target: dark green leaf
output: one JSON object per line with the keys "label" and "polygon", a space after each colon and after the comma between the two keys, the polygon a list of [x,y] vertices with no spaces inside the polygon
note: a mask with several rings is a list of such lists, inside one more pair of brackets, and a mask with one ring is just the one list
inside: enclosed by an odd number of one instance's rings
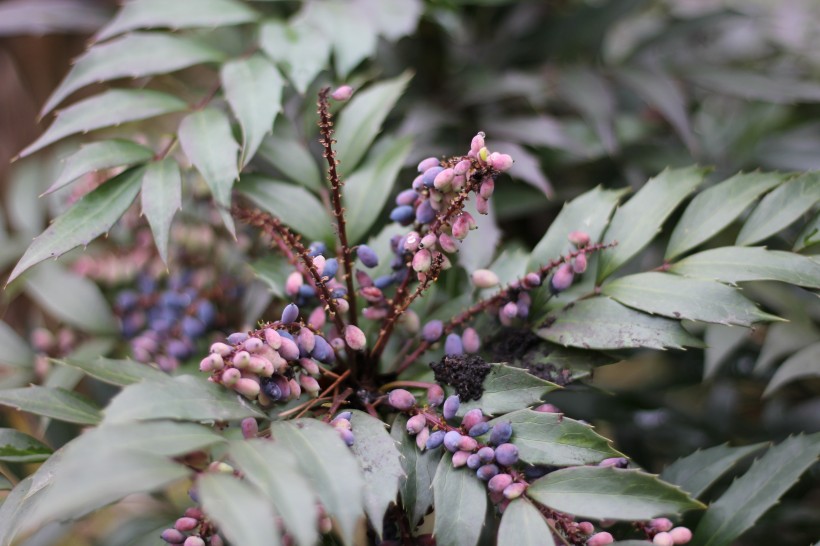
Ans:
{"label": "dark green leaf", "polygon": [[387,431],[384,422],[358,410],[354,410],[351,422],[355,440],[351,449],[359,464],[364,480],[364,502],[365,510],[372,526],[380,537],[383,535],[383,524],[384,516],[390,504],[396,502],[400,479],[405,475],[401,463],[401,454],[397,448],[395,441]]}
{"label": "dark green leaf", "polygon": [[512,501],[504,511],[498,531],[497,544],[502,545],[531,546],[553,546],[555,543],[552,537],[552,533],[543,515],[528,499],[522,497]]}
{"label": "dark green leaf", "polygon": [[184,101],[165,93],[145,89],[135,90],[110,90],[80,101],[60,111],[51,125],[36,141],[20,152],[19,156],[24,157],[70,135],[82,132],[87,132],[128,122],[141,120],[186,109],[187,105]]}
{"label": "dark green leaf", "polygon": [[660,315],[680,320],[684,319],[707,322],[748,326],[756,322],[778,320],[776,316],[760,311],[755,304],[741,295],[739,290],[714,281],[684,278],[666,273],[648,272],[618,278],[602,287],[602,293],[630,307],[652,314]]}
{"label": "dark green leaf", "polygon": [[221,474],[207,473],[201,475],[197,481],[197,487],[202,500],[203,509],[218,526],[220,531],[230,543],[254,546],[278,546],[280,542],[280,533],[274,523],[274,512],[270,501],[258,490],[247,483],[230,474]]}
{"label": "dark green leaf", "polygon": [[174,29],[204,27],[212,28],[222,26],[253,22],[259,17],[257,13],[241,2],[234,0],[174,0],[170,2],[163,0],[132,0],[124,5],[117,14],[115,18],[97,33],[96,40],[103,40],[127,31],[144,28],[167,28]]}
{"label": "dark green leaf", "polygon": [[670,268],[670,272],[690,277],[706,278],[734,284],[739,282],[765,280],[775,280],[810,288],[820,288],[820,264],[807,257],[791,252],[770,250],[760,247],[723,247],[704,251],[690,256],[675,264]]}
{"label": "dark green leaf", "polygon": [[245,478],[263,492],[283,519],[283,524],[301,546],[311,546],[316,544],[318,537],[315,507],[317,500],[309,480],[300,472],[296,456],[277,443],[262,439],[232,442],[230,449],[230,457],[244,474]]}
{"label": "dark green leaf", "polygon": [[368,232],[381,213],[387,200],[392,192],[396,178],[412,146],[412,137],[384,141],[384,146],[375,146],[373,152],[373,159],[349,176],[345,182],[343,200],[346,213],[348,239],[353,243],[360,241]]}
{"label": "dark green leaf", "polygon": [[798,236],[792,250],[796,252],[801,251],[820,242],[820,211],[804,228]]}
{"label": "dark green leaf", "polygon": [[586,518],[625,520],[646,520],[665,515],[675,514],[692,509],[703,509],[704,505],[688,496],[683,490],[659,480],[656,476],[637,470],[629,470],[604,467],[579,466],[555,471],[535,481],[527,490],[527,496],[555,510]]}
{"label": "dark green leaf", "polygon": [[13,270],[8,280],[9,283],[32,266],[48,258],[59,256],[80,245],[86,245],[96,237],[106,232],[130,206],[139,191],[142,169],[138,168],[126,171],[104,183],[99,187],[86,195],[60,216],[40,235],[31,244]]}
{"label": "dark green leaf", "polygon": [[433,504],[433,493],[432,484],[441,456],[440,450],[422,451],[416,446],[415,439],[407,435],[406,430],[407,416],[399,415],[393,423],[391,430],[391,435],[399,445],[402,456],[402,463],[406,476],[401,482],[400,492],[402,501],[409,518],[411,526],[417,526]]}
{"label": "dark green leaf", "polygon": [[141,196],[142,210],[151,227],[155,242],[162,260],[168,264],[168,248],[171,223],[176,211],[181,208],[181,177],[179,167],[176,161],[170,158],[165,159],[148,165],[143,176]]}
{"label": "dark green leaf", "polygon": [[784,174],[752,172],[754,173],[741,173],[698,194],[687,207],[672,233],[665,255],[665,260],[672,260],[711,238],[733,222],[746,208],[757,200],[759,196],[782,182],[785,178]]}
{"label": "dark green leaf", "polygon": [[489,423],[511,422],[513,430],[512,442],[519,448],[519,455],[522,460],[531,464],[540,464],[562,466],[597,463],[606,458],[624,456],[611,447],[610,441],[596,433],[591,426],[579,422],[565,417],[561,414],[537,412],[529,409],[525,409],[506,414],[495,419]]}
{"label": "dark green leaf", "polygon": [[9,325],[4,322],[0,321],[0,345],[3,349],[0,353],[0,365],[18,368],[28,368],[32,366],[34,361],[34,353],[30,347]]}
{"label": "dark green leaf", "polygon": [[331,51],[331,44],[327,37],[315,27],[305,23],[302,19],[287,23],[282,21],[272,20],[266,22],[260,26],[260,45],[262,49],[275,63],[281,67],[299,93],[304,94],[308,86],[324,68]]}
{"label": "dark green leaf", "polygon": [[606,297],[597,297],[575,302],[565,309],[550,313],[542,327],[537,330],[538,335],[557,344],[585,349],[616,349],[645,347],[657,349],[672,348],[681,349],[685,346],[702,347],[702,342],[687,332],[677,321],[648,315],[622,305]]}
{"label": "dark green leaf", "polygon": [[134,78],[171,72],[197,64],[220,61],[224,58],[224,54],[202,42],[187,37],[160,32],[155,33],[132,33],[103,44],[96,44],[76,60],[68,74],[46,102],[41,112],[41,116],[45,116],[73,92],[90,84],[119,78],[130,77]]}
{"label": "dark green leaf", "polygon": [[105,410],[105,422],[110,423],[123,423],[133,421],[160,419],[171,419],[201,422],[227,421],[251,417],[263,416],[251,403],[239,395],[200,377],[185,375],[177,377],[159,380],[149,379],[127,386],[113,399]]}
{"label": "dark green leaf", "polygon": [[58,388],[48,388],[34,385],[30,387],[0,391],[0,405],[10,406],[22,411],[53,418],[62,421],[90,425],[97,424],[101,418],[100,410],[89,400],[76,393]]}
{"label": "dark green leaf", "polygon": [[64,359],[52,359],[52,362],[76,368],[99,380],[113,385],[124,386],[147,379],[162,381],[168,378],[167,374],[152,366],[131,360],[115,360],[102,357],[90,360],[69,357]]}
{"label": "dark green leaf", "polygon": [[118,333],[118,323],[99,287],[90,279],[77,275],[56,262],[46,262],[33,269],[25,278],[26,292],[38,305],[51,315],[67,324],[88,332],[103,334]]}
{"label": "dark green leaf", "polygon": [[296,456],[303,475],[308,477],[329,515],[337,519],[343,541],[349,545],[353,543],[353,536],[357,523],[364,515],[363,492],[365,485],[357,461],[335,430],[324,423],[311,419],[301,419],[293,421],[271,423],[271,434],[274,441],[279,442],[286,447]]}
{"label": "dark green leaf", "polygon": [[16,463],[21,463],[40,462],[46,460],[52,452],[52,449],[35,439],[17,430],[6,428],[0,428],[0,461]]}
{"label": "dark green leaf", "polygon": [[742,447],[730,447],[725,444],[703,450],[699,450],[688,456],[677,460],[664,469],[660,476],[663,480],[679,486],[696,498],[701,497],[708,488],[745,457],[764,448],[768,444],[761,443]]}
{"label": "dark green leaf", "polygon": [[362,91],[356,92],[339,116],[336,126],[335,138],[338,142],[336,149],[341,171],[346,175],[353,172],[378,134],[385,119],[403,93],[413,74],[407,72],[395,78],[377,83]]}
{"label": "dark green leaf", "polygon": [[259,155],[278,169],[289,178],[298,184],[306,187],[315,192],[319,192],[323,186],[323,179],[316,161],[304,142],[299,140],[288,119],[281,117],[275,123],[273,134],[263,139],[259,151]]}
{"label": "dark green leaf", "polygon": [[220,75],[225,95],[242,129],[243,142],[240,157],[240,168],[253,158],[264,136],[272,131],[275,118],[281,109],[283,80],[277,69],[261,54],[256,54],[250,57],[229,62],[223,65]]}
{"label": "dark green leaf", "polygon": [[769,396],[782,386],[797,379],[811,377],[816,377],[820,376],[820,343],[815,343],[797,352],[781,364],[768,384],[763,394],[764,397]]}
{"label": "dark green leaf", "polygon": [[434,501],[436,514],[434,528],[437,546],[475,546],[478,541],[485,518],[487,507],[487,495],[483,483],[477,479],[474,472],[466,468],[454,468],[452,464],[452,454],[446,453],[440,460],[433,482]]}
{"label": "dark green leaf", "polygon": [[791,437],[775,447],[770,448],[764,456],[755,462],[743,476],[734,481],[727,491],[709,507],[695,531],[692,546],[714,546],[732,543],[755,523],[798,480],[802,473],[814,464],[820,454],[820,433],[811,435]]}
{"label": "dark green leaf", "polygon": [[278,218],[293,230],[302,234],[310,240],[330,241],[333,237],[329,214],[319,200],[305,188],[275,180],[259,175],[249,175],[243,177],[237,187],[240,192],[261,208],[269,212]]}
{"label": "dark green leaf", "polygon": [[48,194],[69,184],[88,173],[120,166],[128,166],[150,160],[154,154],[152,150],[136,143],[126,140],[107,140],[86,144],[66,159],[62,170],[56,181],[42,195]]}
{"label": "dark green leaf", "polygon": [[618,245],[599,254],[600,258],[597,279],[598,284],[620,267],[641,250],[655,237],[666,219],[677,207],[702,181],[705,173],[703,169],[696,167],[689,167],[678,169],[667,169],[647,182],[642,189],[625,204],[616,211],[604,236],[606,242],[617,241]]}
{"label": "dark green leaf", "polygon": [[521,409],[539,403],[544,394],[561,387],[553,383],[544,380],[532,375],[523,369],[502,364],[491,364],[492,369],[485,379],[483,385],[484,389],[482,397],[476,401],[462,403],[459,411],[460,415],[473,408],[481,408],[486,415],[498,415]]}
{"label": "dark green leaf", "polygon": [[788,226],[820,202],[820,173],[809,172],[786,182],[774,190],[763,198],[747,219],[737,238],[736,244],[745,246],[761,241],[775,234]]}

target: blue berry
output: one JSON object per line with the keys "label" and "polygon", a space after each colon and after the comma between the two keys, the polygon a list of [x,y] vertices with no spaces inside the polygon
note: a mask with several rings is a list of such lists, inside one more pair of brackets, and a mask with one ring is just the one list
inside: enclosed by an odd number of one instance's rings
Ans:
{"label": "blue berry", "polygon": [[499,473],[499,468],[494,464],[488,464],[478,468],[476,472],[478,478],[484,481],[488,481],[492,478]]}
{"label": "blue berry", "polygon": [[336,274],[339,266],[337,258],[331,258],[326,260],[321,275],[324,277],[333,278]]}
{"label": "blue berry", "polygon": [[468,434],[472,437],[476,437],[484,435],[490,429],[489,423],[483,421],[476,424],[469,429]]}
{"label": "blue berry", "polygon": [[287,305],[283,311],[281,318],[281,322],[284,324],[290,324],[294,322],[298,318],[299,312],[299,308],[294,304],[292,303]]}
{"label": "blue berry", "polygon": [[446,420],[453,419],[456,415],[460,406],[460,400],[458,395],[452,395],[444,401],[443,408],[443,415]]}
{"label": "blue berry", "polygon": [[312,357],[320,362],[327,364],[331,363],[335,361],[335,353],[330,345],[324,337],[317,335],[316,334],[314,347],[311,353]]}
{"label": "blue berry", "polygon": [[431,223],[436,217],[436,211],[432,207],[429,200],[424,200],[416,209],[415,214],[415,218],[418,223],[425,224]]}
{"label": "blue berry", "polygon": [[444,351],[446,355],[455,356],[462,355],[464,351],[463,350],[463,346],[461,338],[458,334],[451,333],[446,338]]}
{"label": "blue berry", "polygon": [[207,300],[200,300],[197,307],[196,312],[197,318],[202,321],[205,325],[212,325],[216,318],[216,308],[213,303]]}
{"label": "blue berry", "polygon": [[349,420],[352,418],[352,414],[353,415],[351,411],[343,411],[336,415],[337,416],[333,420],[340,419]]}
{"label": "blue berry", "polygon": [[422,178],[422,182],[426,187],[430,188],[434,187],[434,182],[437,175],[445,169],[440,166],[434,166],[424,171]]}
{"label": "blue berry", "polygon": [[459,450],[459,444],[461,440],[461,434],[456,431],[448,431],[444,437],[444,445],[447,450],[453,453]]}
{"label": "blue berry", "polygon": [[495,458],[495,452],[493,448],[484,446],[478,450],[477,455],[482,463],[491,463]]}
{"label": "blue berry", "polygon": [[510,443],[505,443],[498,446],[495,450],[495,458],[498,463],[504,466],[509,466],[518,462],[519,456],[518,448],[514,445]]}
{"label": "blue berry", "polygon": [[345,429],[339,429],[338,431],[342,439],[349,448],[355,443],[355,438],[351,430]]}
{"label": "blue berry", "polygon": [[425,324],[422,330],[422,336],[428,343],[432,343],[438,340],[442,336],[443,332],[443,322],[440,320],[432,320]]}
{"label": "blue berry", "polygon": [[359,259],[365,267],[372,268],[377,266],[379,261],[378,257],[374,250],[366,245],[359,245],[357,249],[357,255]]}
{"label": "blue berry", "polygon": [[433,449],[437,448],[443,444],[446,433],[442,430],[431,433],[426,442],[426,449]]}
{"label": "blue berry", "polygon": [[260,387],[262,392],[272,401],[277,401],[281,399],[283,394],[281,389],[279,385],[275,381],[270,378],[260,378]]}
{"label": "blue berry", "polygon": [[490,445],[498,445],[503,444],[509,441],[512,435],[512,427],[510,422],[506,421],[504,422],[500,422],[493,426],[489,441]]}
{"label": "blue berry", "polygon": [[314,257],[322,255],[326,252],[326,246],[323,242],[317,241],[313,241],[308,248],[308,253],[310,257]]}
{"label": "blue berry", "polygon": [[117,294],[115,302],[115,305],[124,311],[128,311],[136,307],[139,301],[139,295],[135,292],[131,290],[125,290]]}
{"label": "blue berry", "polygon": [[410,225],[413,221],[415,217],[415,211],[413,207],[409,205],[403,205],[397,207],[392,210],[389,217],[393,221],[405,226]]}
{"label": "blue berry", "polygon": [[190,316],[186,316],[182,318],[181,330],[184,335],[190,338],[197,338],[203,335],[206,330],[206,326],[200,319]]}
{"label": "blue berry", "polygon": [[394,281],[394,277],[391,275],[384,275],[376,278],[373,282],[374,286],[382,290],[390,286]]}
{"label": "blue berry", "polygon": [[334,289],[331,291],[331,298],[335,299],[344,298],[347,294],[347,289],[343,287],[339,287]]}
{"label": "blue berry", "polygon": [[405,205],[413,205],[418,197],[418,193],[412,189],[406,189],[398,194],[395,201],[396,205],[400,206]]}
{"label": "blue berry", "polygon": [[478,454],[471,454],[467,459],[467,464],[466,462],[467,467],[473,470],[476,470],[483,464]]}
{"label": "blue berry", "polygon": [[309,299],[315,296],[316,292],[314,288],[307,284],[301,284],[297,290],[297,295],[304,299]]}
{"label": "blue berry", "polygon": [[227,338],[227,342],[232,345],[237,345],[247,340],[249,336],[246,332],[237,332],[230,334]]}

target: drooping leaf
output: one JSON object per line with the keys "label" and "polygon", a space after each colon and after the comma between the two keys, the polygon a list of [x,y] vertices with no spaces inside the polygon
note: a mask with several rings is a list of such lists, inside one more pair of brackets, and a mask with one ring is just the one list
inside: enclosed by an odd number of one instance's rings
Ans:
{"label": "drooping leaf", "polygon": [[40,235],[33,241],[17,264],[9,277],[9,283],[29,268],[51,257],[57,257],[80,245],[86,245],[96,237],[106,232],[117,221],[133,202],[139,190],[142,170],[138,168],[126,171],[104,183],[99,187],[86,195],[60,216]]}
{"label": "drooping leaf", "polygon": [[224,57],[223,53],[202,42],[189,37],[159,32],[142,33],[134,32],[103,44],[95,44],[83,55],[78,58],[67,75],[46,102],[41,111],[41,116],[45,116],[73,92],[92,83],[127,77],[140,77],[171,72],[197,64],[221,61]]}
{"label": "drooping leaf", "polygon": [[98,380],[117,386],[125,386],[147,379],[162,380],[167,379],[167,374],[149,365],[130,360],[117,360],[100,357],[92,359],[81,359],[76,356],[63,359],[51,359],[55,363],[79,369]]}
{"label": "drooping leaf", "polygon": [[702,450],[697,451],[676,461],[664,469],[660,476],[665,481],[679,486],[695,498],[701,497],[706,490],[741,460],[751,454],[759,451],[768,445],[764,443],[738,447],[730,447],[725,444]]}
{"label": "drooping leaf", "polygon": [[665,260],[672,260],[711,238],[733,222],[746,208],[757,200],[760,195],[780,184],[786,177],[780,173],[769,173],[753,172],[751,173],[740,173],[698,194],[687,207],[671,235],[665,256]]}
{"label": "drooping leaf", "polygon": [[284,72],[291,81],[298,92],[304,95],[308,86],[324,68],[331,51],[331,44],[328,38],[315,27],[305,23],[303,20],[298,19],[288,23],[276,20],[270,20],[260,25],[260,45],[262,49]]}
{"label": "drooping leaf", "polygon": [[128,90],[120,89],[107,91],[80,101],[60,111],[51,125],[36,141],[20,152],[19,157],[25,157],[67,136],[82,132],[87,132],[128,122],[141,120],[165,114],[181,111],[187,108],[187,103],[167,93],[144,89],[134,89]]}
{"label": "drooping leaf", "polygon": [[717,373],[721,366],[732,353],[743,344],[745,340],[749,337],[751,330],[743,327],[714,324],[708,325],[704,334],[704,339],[706,346],[704,353],[704,365],[703,376],[705,380],[712,377]]}
{"label": "drooping leaf", "polygon": [[104,412],[106,423],[123,423],[134,421],[157,419],[170,419],[200,422],[228,421],[250,417],[261,417],[262,415],[252,404],[242,397],[200,377],[187,375],[160,380],[150,379],[124,387],[119,394],[114,397]]}
{"label": "drooping leaf", "polygon": [[17,430],[8,428],[0,428],[0,461],[6,462],[19,463],[41,462],[47,459],[53,450],[38,440]]}
{"label": "drooping leaf", "polygon": [[624,194],[626,190],[606,190],[598,186],[565,204],[557,217],[551,224],[546,233],[533,250],[527,268],[531,271],[566,253],[571,247],[567,237],[570,232],[578,230],[588,233],[592,242],[598,242],[616,205]]}
{"label": "drooping leaf", "polygon": [[764,397],[769,396],[782,386],[797,379],[809,377],[816,377],[820,376],[820,343],[815,343],[797,352],[781,364],[768,384],[763,394]]}
{"label": "drooping leaf", "polygon": [[271,502],[258,489],[230,474],[203,473],[197,481],[197,486],[204,510],[217,524],[221,533],[233,544],[246,544],[252,546],[278,546],[280,542],[280,532],[274,524],[274,512]]}
{"label": "drooping leaf", "polygon": [[437,546],[475,546],[478,541],[485,518],[487,507],[487,494],[481,481],[477,479],[473,471],[465,468],[454,468],[452,464],[452,454],[446,453],[440,460],[433,482],[434,505],[437,516],[434,523],[434,532]]}
{"label": "drooping leaf", "polygon": [[299,139],[289,121],[285,117],[280,117],[275,124],[273,134],[264,138],[259,149],[259,155],[278,169],[292,181],[318,193],[323,186],[323,179],[316,161],[304,142]]}
{"label": "drooping leaf", "polygon": [[596,463],[607,458],[624,456],[611,447],[609,440],[597,434],[591,426],[563,416],[563,414],[537,412],[529,409],[523,409],[495,418],[489,422],[493,425],[500,422],[510,422],[513,430],[512,442],[518,447],[520,459],[531,464],[538,464],[564,466]]}
{"label": "drooping leaf", "polygon": [[163,262],[168,263],[168,248],[171,223],[175,214],[181,207],[182,194],[181,189],[181,177],[179,167],[176,161],[170,158],[166,158],[160,161],[148,165],[143,176],[141,196],[142,210],[151,227],[156,245]]}
{"label": "drooping leaf", "polygon": [[399,483],[404,474],[400,459],[401,455],[394,440],[385,428],[384,422],[358,410],[354,410],[351,422],[355,437],[355,441],[351,449],[359,464],[364,481],[364,502],[365,510],[372,526],[380,537],[383,535],[383,524],[384,516],[390,504],[395,502],[399,491]]}
{"label": "drooping leaf", "polygon": [[58,388],[49,388],[34,385],[26,388],[10,389],[0,391],[0,405],[10,406],[22,411],[53,418],[62,421],[88,425],[97,424],[101,418],[100,410],[88,399],[76,393]]}
{"label": "drooping leaf", "polygon": [[241,183],[237,184],[237,189],[261,208],[269,212],[278,218],[293,230],[302,234],[311,240],[330,241],[333,237],[329,220],[329,214],[317,198],[304,188],[258,175],[243,176]]}
{"label": "drooping leaf", "polygon": [[229,104],[241,127],[243,139],[240,157],[240,168],[253,158],[264,136],[272,131],[275,118],[281,109],[283,79],[276,68],[261,54],[256,54],[250,57],[229,62],[223,65],[220,74],[224,92]]}
{"label": "drooping leaf", "polygon": [[377,83],[364,90],[356,92],[339,116],[336,125],[335,139],[338,141],[336,149],[340,172],[345,175],[353,172],[378,134],[385,119],[403,93],[412,75],[408,71],[398,77]]}
{"label": "drooping leaf", "polygon": [[245,4],[236,0],[176,0],[169,2],[162,0],[132,0],[124,5],[113,19],[95,35],[95,39],[101,41],[130,30],[148,28],[166,28],[175,29],[205,27],[209,28],[253,22],[260,16]]}
{"label": "drooping leaf", "polygon": [[593,127],[601,141],[605,150],[611,155],[617,152],[619,146],[613,125],[615,110],[614,96],[608,82],[595,72],[585,67],[578,66],[565,68],[562,72],[558,88],[561,97],[580,112],[589,125]]}
{"label": "drooping leaf", "polygon": [[422,451],[417,448],[414,438],[408,436],[406,432],[407,418],[404,414],[397,416],[391,428],[391,435],[398,444],[402,457],[402,464],[406,477],[401,481],[400,490],[402,503],[407,511],[411,526],[418,525],[433,503],[433,493],[432,484],[441,456],[441,450],[428,450]]}
{"label": "drooping leaf", "polygon": [[482,396],[479,400],[462,403],[459,410],[460,415],[473,408],[481,408],[485,415],[497,415],[507,413],[540,403],[542,396],[547,393],[560,387],[555,384],[536,377],[523,369],[502,364],[491,364],[491,370],[485,379],[483,385],[484,391]]}
{"label": "drooping leaf", "polygon": [[115,139],[90,143],[83,146],[76,152],[67,158],[58,178],[42,195],[46,195],[75,181],[80,177],[88,173],[120,166],[129,166],[150,160],[154,155],[152,150],[134,142],[126,140]]}
{"label": "drooping leaf", "polygon": [[602,293],[625,305],[649,313],[673,318],[715,323],[748,326],[756,322],[778,320],[778,318],[762,311],[752,302],[741,295],[739,290],[714,281],[686,278],[659,272],[646,272],[619,278],[603,286]]}
{"label": "drooping leaf", "polygon": [[507,506],[502,516],[498,531],[497,543],[501,545],[532,546],[553,546],[555,543],[552,537],[552,533],[543,515],[527,498],[523,497],[514,500]]}
{"label": "drooping leaf", "polygon": [[691,544],[695,546],[714,546],[731,543],[747,530],[772,506],[777,503],[779,499],[820,456],[820,433],[811,435],[791,437],[780,444],[769,449],[763,457],[757,460],[743,476],[735,480],[726,492],[716,501],[711,504],[696,529]]}
{"label": "drooping leaf", "polygon": [[265,440],[259,439],[247,441],[234,441],[230,447],[230,457],[243,473],[245,478],[265,494],[274,507],[277,513],[281,515],[285,527],[301,546],[311,546],[317,542],[318,537],[315,508],[317,500],[310,482],[300,471],[296,456],[279,444]]}
{"label": "drooping leaf", "polygon": [[559,345],[598,350],[632,348],[644,347],[658,349],[670,348],[681,349],[685,346],[702,347],[702,342],[685,330],[678,321],[652,316],[626,307],[606,297],[597,297],[575,302],[567,308],[550,313],[542,326],[535,332],[540,336]]}
{"label": "drooping leaf", "polygon": [[383,147],[375,146],[372,154],[373,159],[349,176],[345,183],[343,197],[343,203],[346,210],[348,239],[354,244],[364,237],[380,215],[385,203],[392,192],[396,178],[412,146],[412,137],[404,137],[399,139],[387,140]]}
{"label": "drooping leaf", "polygon": [[527,496],[555,510],[586,518],[625,520],[646,520],[664,515],[676,514],[688,510],[706,508],[677,487],[659,480],[658,477],[638,470],[609,467],[578,466],[555,471],[533,482],[527,490]]}
{"label": "drooping leaf", "polygon": [[705,171],[697,166],[677,169],[667,169],[652,179],[624,205],[616,211],[604,236],[605,241],[618,241],[617,246],[600,253],[597,283],[601,282],[646,246],[654,238],[666,219],[677,207],[702,181]]}
{"label": "drooping leaf", "polygon": [[271,423],[271,435],[274,441],[282,444],[295,455],[303,475],[307,476],[329,514],[337,519],[341,536],[345,544],[352,545],[354,529],[357,523],[364,515],[364,503],[363,492],[365,485],[358,463],[338,434],[332,427],[313,419],[301,419],[293,421],[280,421]]}
{"label": "drooping leaf", "polygon": [[0,321],[0,345],[3,349],[0,353],[0,366],[7,366],[17,368],[29,368],[33,365],[34,359],[34,352],[30,347],[7,323]]}
{"label": "drooping leaf", "polygon": [[809,172],[787,181],[764,197],[746,220],[737,238],[736,244],[745,246],[759,242],[775,234],[788,226],[820,202],[820,173],[814,172]]}
{"label": "drooping leaf", "polygon": [[755,373],[759,374],[764,373],[777,361],[820,340],[820,332],[813,323],[798,321],[774,324],[767,328],[766,337],[754,366]]}
{"label": "drooping leaf", "polygon": [[793,251],[798,252],[816,244],[820,243],[820,211],[814,218],[814,219],[807,224],[798,236],[793,247]]}

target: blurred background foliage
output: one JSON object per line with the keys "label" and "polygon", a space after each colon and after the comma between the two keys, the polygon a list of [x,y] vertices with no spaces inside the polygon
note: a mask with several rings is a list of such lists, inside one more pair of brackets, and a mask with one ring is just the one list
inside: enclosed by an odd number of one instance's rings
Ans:
{"label": "blurred background foliage", "polygon": [[[387,131],[398,137],[411,134],[415,143],[405,167],[428,155],[450,155],[480,129],[486,132],[493,147],[516,157],[512,181],[497,188],[493,212],[502,230],[487,230],[483,243],[533,248],[566,201],[598,185],[636,188],[665,167],[698,164],[714,167],[709,180],[716,183],[741,170],[812,171],[820,166],[820,3],[812,0],[553,0],[518,2],[502,0],[425,0],[416,28],[396,43],[380,39],[374,57],[363,62],[350,83],[397,76],[409,68],[415,73],[402,100],[387,121]],[[705,333],[709,349],[680,352],[640,352],[616,364],[596,369],[590,388],[572,388],[547,398],[573,416],[590,421],[642,466],[655,472],[694,449],[730,442],[735,445],[782,440],[790,434],[820,430],[820,381],[817,376],[817,344],[820,339],[820,301],[808,291],[775,283],[751,283],[743,288],[768,310],[791,321],[747,329],[710,325]],[[32,238],[61,207],[60,200],[36,198],[53,181],[63,151],[57,148],[9,165],[9,160],[36,137],[48,123],[37,124],[38,111],[94,33],[114,15],[117,3],[91,0],[7,0],[0,3],[0,177],[3,199],[0,263],[6,273]],[[820,473],[816,467],[738,544],[805,544],[820,537]],[[3,294],[2,319],[22,334],[44,325],[55,331],[66,317],[44,315],[31,291],[11,290]],[[311,136],[314,87],[285,101],[284,110],[295,129]],[[780,364],[796,354],[814,361],[814,375],[766,391]],[[254,2],[255,9],[286,15],[298,10],[299,2]],[[259,170],[276,172],[275,145],[260,148]],[[226,28],[220,38],[240,51],[244,40],[240,30]],[[787,230],[768,246],[790,249],[798,233]],[[662,263],[661,249],[633,267],[642,271]],[[215,251],[227,265],[241,260],[225,249]],[[197,82],[204,77],[194,68],[184,74],[187,82]],[[53,441],[72,436],[55,429]],[[728,481],[714,487],[714,498],[728,485]],[[25,418],[4,411],[7,421]],[[58,340],[74,351],[78,343]],[[167,79],[160,86],[181,85]]]}

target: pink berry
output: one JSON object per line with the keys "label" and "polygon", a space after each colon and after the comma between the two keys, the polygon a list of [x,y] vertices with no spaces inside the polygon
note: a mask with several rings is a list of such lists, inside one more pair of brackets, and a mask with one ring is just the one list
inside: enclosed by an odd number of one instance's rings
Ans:
{"label": "pink berry", "polygon": [[527,488],[527,483],[517,482],[509,485],[503,490],[503,494],[506,499],[511,500],[519,497],[525,492]]}
{"label": "pink berry", "polygon": [[649,525],[653,530],[661,532],[666,532],[670,531],[673,527],[672,521],[667,518],[656,518],[651,520]]}
{"label": "pink berry", "polygon": [[586,232],[582,231],[571,231],[568,236],[569,242],[576,246],[580,248],[585,246],[589,244],[590,240],[589,236]]}
{"label": "pink berry", "polygon": [[572,285],[574,275],[571,266],[567,263],[563,263],[556,271],[553,275],[550,282],[550,289],[555,294],[562,292]]}
{"label": "pink berry", "polygon": [[692,531],[685,527],[676,527],[670,530],[669,534],[672,538],[675,545],[686,544],[692,539]]}
{"label": "pink berry", "polygon": [[470,327],[464,330],[462,334],[462,343],[464,351],[469,354],[473,354],[478,352],[480,348],[481,343],[480,338],[476,330]]}
{"label": "pink berry", "polygon": [[428,388],[427,395],[428,404],[432,406],[438,406],[442,404],[445,398],[445,394],[443,388],[436,384],[432,385]]}
{"label": "pink berry", "polygon": [[251,417],[247,417],[241,421],[241,426],[242,434],[245,439],[256,438],[258,431],[258,424],[255,418]]}
{"label": "pink berry", "polygon": [[348,85],[342,85],[332,92],[330,96],[335,100],[340,101],[346,101],[351,98],[353,92],[353,88]]}
{"label": "pink berry", "polygon": [[589,538],[587,542],[587,546],[604,546],[610,544],[614,542],[614,538],[610,533],[606,532],[600,532],[593,535]]}
{"label": "pink berry", "polygon": [[660,532],[653,537],[652,543],[657,546],[674,546],[675,543],[673,539],[671,534],[666,532]]}
{"label": "pink berry", "polygon": [[412,266],[414,271],[419,272],[425,272],[429,271],[432,265],[432,255],[430,251],[426,249],[422,249],[415,253],[412,262]]}
{"label": "pink berry", "polygon": [[393,389],[388,396],[388,401],[391,406],[401,411],[405,411],[410,409],[416,405],[416,400],[413,394],[404,389]]}
{"label": "pink berry", "polygon": [[357,351],[363,350],[365,348],[367,340],[365,335],[361,329],[354,325],[349,325],[345,327],[344,337],[346,344],[351,349]]}
{"label": "pink berry", "polygon": [[585,272],[587,268],[587,259],[586,254],[582,253],[575,257],[572,264],[573,272],[577,274],[581,274]]}

